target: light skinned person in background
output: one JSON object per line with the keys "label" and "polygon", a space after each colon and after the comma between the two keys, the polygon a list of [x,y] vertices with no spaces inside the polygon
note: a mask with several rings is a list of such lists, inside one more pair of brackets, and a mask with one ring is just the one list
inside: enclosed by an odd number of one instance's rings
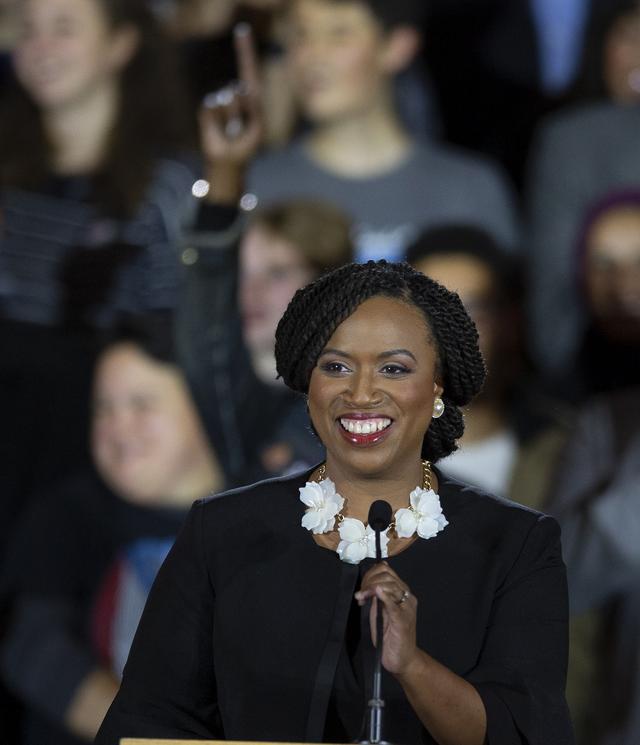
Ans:
{"label": "light skinned person in background", "polygon": [[528,270],[527,274],[529,330],[532,356],[540,371],[553,383],[572,369],[580,340],[584,318],[580,286],[576,279],[576,253],[583,223],[591,205],[613,192],[637,189],[640,182],[640,144],[636,135],[640,121],[640,108],[607,100],[562,110],[549,119],[539,128],[530,152],[527,194],[527,217],[529,228],[526,247]]}
{"label": "light skinned person in background", "polygon": [[582,315],[582,322],[574,368],[566,382],[567,393],[581,399],[598,393],[640,385],[640,189],[629,189],[608,194],[590,206],[585,218],[577,248],[576,271]]}
{"label": "light skinned person in background", "polygon": [[[350,260],[353,255],[348,219],[335,207],[308,200],[294,200],[266,208],[251,215],[242,232],[232,230],[221,236],[216,235],[207,224],[216,210],[206,202],[201,204],[194,227],[185,237],[193,259],[187,268],[185,297],[180,310],[179,337],[191,384],[210,437],[216,448],[229,484],[243,483],[287,470],[294,464],[311,464],[321,457],[321,447],[311,432],[303,400],[287,389],[277,378],[274,353],[275,328],[294,292],[315,277]],[[230,219],[240,221],[238,215],[229,209]]]}
{"label": "light skinned person in background", "polygon": [[124,662],[153,577],[169,549],[192,501],[222,487],[222,476],[172,349],[170,322],[149,318],[136,320],[120,327],[106,344],[97,361],[93,383],[91,426],[91,449],[95,470],[80,470],[38,495],[15,529],[2,570],[2,601],[9,606],[9,622],[2,640],[1,665],[3,679],[24,707],[20,743],[27,744],[71,745],[92,740],[117,690]]}
{"label": "light skinned person in background", "polygon": [[14,84],[5,98],[0,120],[0,399],[5,430],[0,438],[0,477],[4,486],[0,502],[0,530],[7,530],[28,495],[77,465],[78,457],[88,461],[86,413],[96,338],[98,331],[115,323],[120,314],[173,309],[179,299],[180,267],[174,244],[193,201],[190,190],[194,177],[185,149],[191,144],[190,127],[182,112],[180,78],[173,65],[171,51],[143,0],[25,0],[19,4],[19,35],[13,52]]}
{"label": "light skinned person in background", "polygon": [[603,4],[593,13],[588,27],[581,67],[572,97],[576,102],[607,99],[621,105],[632,105],[638,102],[640,95],[640,6],[637,0],[614,0],[614,2]]}
{"label": "light skinned person in background", "polygon": [[480,394],[470,403],[465,412],[465,432],[456,451],[441,463],[442,470],[449,475],[536,509],[543,509],[548,495],[560,450],[566,441],[570,410],[539,390],[527,359],[523,316],[522,269],[517,259],[504,250],[482,229],[469,225],[444,225],[424,232],[409,248],[407,259],[414,267],[458,294],[477,327],[480,347],[487,366],[487,379]]}
{"label": "light skinned person in background", "polygon": [[259,157],[251,168],[247,185],[263,204],[296,196],[315,197],[336,202],[354,221],[357,258],[401,258],[409,241],[423,228],[445,220],[479,222],[510,248],[516,246],[517,226],[510,190],[497,168],[482,159],[432,142],[417,142],[401,123],[392,93],[392,79],[411,62],[419,46],[423,4],[409,0],[393,3],[376,0],[295,0],[289,5],[287,59],[299,104],[310,125],[307,133],[285,148]]}
{"label": "light skinned person in background", "polygon": [[352,259],[353,251],[350,236],[350,224],[345,215],[332,205],[310,200],[293,200],[280,204],[275,204],[252,215],[240,241],[239,254],[238,300],[242,323],[243,335],[250,352],[254,370],[261,379],[272,384],[278,384],[274,350],[276,326],[295,291],[320,274]]}
{"label": "light skinned person in background", "polygon": [[[183,257],[188,257],[185,291],[177,325],[181,352],[199,408],[229,484],[238,485],[286,471],[294,465],[315,463],[323,452],[316,438],[312,435],[303,399],[277,381],[273,354],[274,334],[278,319],[295,291],[307,281],[352,259],[353,253],[349,221],[337,207],[314,200],[295,199],[246,213],[236,207],[242,197],[246,167],[262,141],[262,116],[251,33],[244,27],[236,35],[238,65],[243,77],[243,89],[252,93],[239,95],[226,106],[203,107],[200,118],[203,161],[210,188],[200,203],[193,228],[184,234]],[[244,126],[230,138],[226,124],[240,113]]]}
{"label": "light skinned person in background", "polygon": [[562,525],[563,553],[567,566],[571,611],[573,618],[567,696],[572,709],[577,740],[582,745],[635,745],[640,739],[640,642],[638,634],[640,623],[640,512],[638,499],[640,495],[640,387],[631,387],[592,397],[580,410],[574,430],[562,457],[549,507]]}

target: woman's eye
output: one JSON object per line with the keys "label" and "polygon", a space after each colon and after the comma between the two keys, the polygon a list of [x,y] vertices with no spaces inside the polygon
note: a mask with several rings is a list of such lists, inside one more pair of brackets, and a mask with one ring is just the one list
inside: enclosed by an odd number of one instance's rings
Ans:
{"label": "woman's eye", "polygon": [[391,376],[396,376],[409,373],[409,369],[403,365],[395,363],[390,363],[385,365],[382,369],[383,374]]}
{"label": "woman's eye", "polygon": [[347,372],[350,370],[344,363],[340,362],[325,362],[320,365],[321,370],[330,374],[337,374]]}

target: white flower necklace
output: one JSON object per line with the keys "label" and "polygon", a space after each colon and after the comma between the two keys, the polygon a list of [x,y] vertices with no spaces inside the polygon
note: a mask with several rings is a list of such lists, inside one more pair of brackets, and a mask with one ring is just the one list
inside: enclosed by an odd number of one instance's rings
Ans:
{"label": "white flower necklace", "polygon": [[[375,558],[375,533],[370,526],[357,519],[345,517],[342,511],[346,500],[336,491],[334,482],[326,475],[326,465],[322,464],[318,472],[317,481],[309,481],[299,489],[300,499],[307,507],[301,522],[303,527],[315,534],[321,534],[333,531],[337,520],[340,541],[336,551],[342,561],[357,565],[363,558]],[[432,538],[449,524],[442,511],[438,494],[431,487],[431,467],[429,461],[423,460],[423,485],[414,489],[409,495],[410,507],[397,510],[392,521],[388,527],[380,536],[382,556],[388,557],[389,531],[394,530],[398,538],[410,538],[417,532],[418,536],[424,539]]]}

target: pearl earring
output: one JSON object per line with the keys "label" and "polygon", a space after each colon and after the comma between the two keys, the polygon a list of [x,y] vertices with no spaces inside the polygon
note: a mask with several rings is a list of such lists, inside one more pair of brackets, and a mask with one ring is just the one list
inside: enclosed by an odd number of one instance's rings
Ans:
{"label": "pearl earring", "polygon": [[445,408],[445,404],[441,397],[437,397],[434,401],[432,418],[436,419],[441,417],[444,412]]}

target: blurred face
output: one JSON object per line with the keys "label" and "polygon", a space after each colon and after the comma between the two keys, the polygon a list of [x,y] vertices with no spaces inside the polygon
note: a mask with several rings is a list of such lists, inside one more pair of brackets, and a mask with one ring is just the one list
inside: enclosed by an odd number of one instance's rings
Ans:
{"label": "blurred face", "polygon": [[327,468],[332,477],[352,478],[380,475],[400,478],[413,468],[420,457],[424,435],[431,421],[434,398],[443,391],[436,379],[436,350],[424,317],[417,308],[387,297],[375,297],[364,302],[336,329],[319,358],[311,376],[308,394],[309,411],[315,428],[327,451]]}
{"label": "blurred face", "polygon": [[449,255],[442,254],[423,259],[415,263],[415,268],[438,282],[448,289],[457,293],[477,328],[479,336],[479,345],[484,358],[489,361],[492,357],[498,329],[496,324],[495,291],[494,278],[488,266],[475,257],[455,254]]}
{"label": "blurred face", "polygon": [[300,252],[289,242],[274,235],[258,224],[249,229],[243,238],[240,250],[240,273],[239,296],[245,339],[251,350],[258,353],[273,350],[277,325],[294,293],[313,279],[313,272]]}
{"label": "blurred face", "polygon": [[640,99],[640,10],[621,17],[613,26],[606,37],[604,49],[604,79],[610,95],[616,102],[624,104],[633,103]]}
{"label": "blurred face", "polygon": [[624,341],[640,341],[640,208],[622,208],[609,211],[592,226],[587,241],[585,284],[589,307],[598,324],[612,339]]}
{"label": "blurred face", "polygon": [[330,0],[294,0],[290,14],[290,40],[288,50],[288,60],[293,83],[304,111],[311,120],[319,123],[328,122],[351,115],[366,112],[381,95],[387,73],[385,59],[386,38],[381,27],[366,5],[355,1],[338,2]]}
{"label": "blurred face", "polygon": [[20,37],[14,55],[14,67],[19,81],[37,105],[46,110],[55,110],[81,103],[106,84],[111,84],[129,60],[134,50],[133,33],[130,29],[116,31],[110,28],[106,17],[97,0],[23,0],[22,16]]}
{"label": "blurred face", "polygon": [[95,463],[103,479],[117,494],[131,502],[154,505],[166,503],[183,490],[184,484],[189,481],[193,469],[200,464],[206,446],[198,419],[183,378],[177,369],[153,360],[132,344],[122,344],[107,350],[99,361],[95,375],[93,399],[92,450]]}

